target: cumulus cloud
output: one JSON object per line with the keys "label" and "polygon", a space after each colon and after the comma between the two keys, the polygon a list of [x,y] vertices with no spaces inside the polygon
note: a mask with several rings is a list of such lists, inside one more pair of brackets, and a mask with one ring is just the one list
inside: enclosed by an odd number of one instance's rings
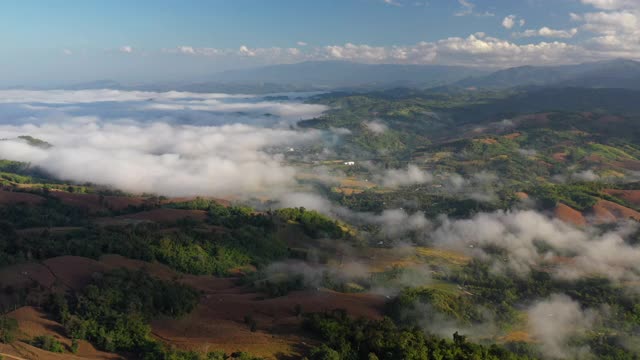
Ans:
{"label": "cumulus cloud", "polygon": [[[637,14],[625,10],[616,13],[610,12],[572,14],[572,21],[582,23],[577,27],[566,29],[556,29],[545,27],[512,33],[515,38],[529,38],[536,37],[554,39],[573,39],[579,32],[596,34],[580,42],[570,43],[558,40],[523,43],[514,42],[478,32],[465,37],[450,37],[431,42],[422,41],[415,44],[383,46],[350,43],[311,47],[299,46],[292,48],[249,48],[244,46],[239,49],[198,48],[187,46],[164,50],[167,52],[192,56],[251,58],[266,64],[308,61],[338,60],[377,64],[387,63],[402,64],[437,64],[491,67],[507,67],[534,64],[538,65],[553,64],[569,64],[620,57],[640,59],[640,40]],[[525,20],[506,17],[505,24],[514,28],[516,24],[523,26]]]}
{"label": "cumulus cloud", "polygon": [[[603,49],[597,50],[592,43],[574,44],[558,41],[520,44],[478,32],[465,37],[451,37],[432,42],[422,42],[406,45],[378,46],[351,43],[301,48],[253,48],[243,47],[239,50],[231,49],[198,48],[184,46],[164,51],[191,56],[230,57],[252,57],[266,63],[290,63],[304,61],[338,60],[377,64],[385,63],[406,64],[437,64],[498,67],[515,66],[530,64],[561,64],[582,62],[586,60],[604,59],[611,56]],[[520,37],[570,38],[577,34],[579,29],[558,30],[544,27],[537,30],[529,30],[516,34]],[[599,39],[600,43],[604,43],[605,39]]]}
{"label": "cumulus cloud", "polygon": [[247,46],[243,45],[239,48],[239,54],[244,56],[253,57],[257,55],[256,51],[249,49]]}
{"label": "cumulus cloud", "polygon": [[[243,45],[236,49],[227,49],[207,47],[196,47],[188,45],[182,45],[175,48],[166,48],[162,50],[164,53],[173,54],[177,54],[193,56],[201,56],[213,58],[256,58],[268,63],[289,63],[298,61],[311,60],[311,54],[303,53],[300,48],[293,47],[289,48],[272,47],[270,48],[253,48]],[[306,43],[300,41],[297,45],[301,47],[305,47]]]}
{"label": "cumulus cloud", "polygon": [[580,0],[584,4],[591,5],[596,8],[606,10],[631,9],[640,9],[640,3],[635,0]]}
{"label": "cumulus cloud", "polygon": [[119,51],[123,53],[132,53],[134,52],[134,48],[131,46],[126,45],[119,48]]}
{"label": "cumulus cloud", "polygon": [[[512,29],[516,23],[517,16],[515,15],[509,15],[505,17],[502,22],[502,26],[507,29]],[[521,21],[520,24],[522,24]]]}
{"label": "cumulus cloud", "polygon": [[572,20],[584,23],[582,27],[587,31],[595,32],[600,34],[611,35],[619,33],[634,33],[638,31],[638,17],[635,13],[627,11],[617,11],[615,12],[600,12],[581,14],[571,14]]}
{"label": "cumulus cloud", "polygon": [[567,30],[560,30],[552,29],[547,27],[543,27],[535,31],[531,29],[521,32],[517,32],[512,35],[515,37],[538,37],[561,38],[571,38],[575,36],[578,32],[578,28],[574,28]]}
{"label": "cumulus cloud", "polygon": [[596,34],[584,42],[584,48],[599,57],[622,57],[636,59],[640,58],[640,2],[632,0],[584,0],[583,3],[592,5],[600,11],[581,14],[571,13],[570,18],[575,22],[581,23],[580,30]]}
{"label": "cumulus cloud", "polygon": [[388,5],[397,6],[399,7],[403,5],[402,4],[396,0],[383,0],[384,3]]}

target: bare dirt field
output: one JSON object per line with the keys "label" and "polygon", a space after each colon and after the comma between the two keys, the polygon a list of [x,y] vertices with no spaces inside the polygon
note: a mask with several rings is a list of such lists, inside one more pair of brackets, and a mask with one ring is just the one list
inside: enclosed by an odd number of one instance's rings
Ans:
{"label": "bare dirt field", "polygon": [[609,189],[604,192],[612,196],[620,198],[631,204],[635,206],[640,206],[640,190],[625,190]]}
{"label": "bare dirt field", "polygon": [[595,216],[595,222],[600,223],[614,222],[620,220],[632,219],[640,221],[640,213],[632,209],[623,206],[613,202],[606,200],[601,200],[593,206],[593,212]]}
{"label": "bare dirt field", "polygon": [[[181,319],[159,319],[152,323],[153,333],[160,338],[179,347],[196,350],[219,349],[229,352],[246,351],[259,356],[274,358],[278,353],[289,356],[301,356],[299,344],[311,342],[301,335],[300,326],[302,319],[296,316],[295,308],[298,304],[304,312],[316,312],[340,308],[357,317],[380,318],[385,297],[368,294],[344,294],[323,289],[292,292],[283,297],[264,299],[262,294],[252,292],[232,285],[226,289],[219,288],[224,284],[218,282],[208,283],[208,279],[202,279],[205,283],[198,284],[197,280],[191,279],[185,282],[195,284],[200,289],[213,285],[210,290],[204,290],[204,296],[197,308],[192,313]],[[248,316],[255,320],[257,325],[256,331],[252,332],[249,326],[243,320]]]}
{"label": "bare dirt field", "polygon": [[[27,306],[18,309],[8,314],[8,316],[16,319],[19,323],[20,333],[18,337],[18,341],[12,345],[0,344],[0,353],[4,354],[5,358],[9,358],[9,354],[14,359],[62,360],[63,359],[90,359],[101,360],[122,359],[120,356],[96,350],[90,343],[83,341],[79,342],[79,348],[77,354],[72,354],[69,352],[71,345],[71,340],[64,336],[64,332],[62,326],[58,323],[48,318],[46,314],[42,311],[33,307]],[[28,343],[30,339],[43,335],[48,335],[54,337],[64,345],[67,351],[62,354],[58,354],[42,350],[33,346]]]}
{"label": "bare dirt field", "polygon": [[556,207],[554,211],[554,216],[559,219],[567,223],[579,226],[583,226],[587,224],[587,220],[586,219],[581,212],[561,203],[559,203]]}
{"label": "bare dirt field", "polygon": [[96,222],[104,225],[115,224],[119,224],[141,222],[155,222],[172,223],[189,218],[200,221],[206,220],[208,212],[199,210],[188,210],[165,208],[159,208],[157,209],[130,214],[107,218],[98,219]]}
{"label": "bare dirt field", "polygon": [[45,198],[41,196],[24,192],[16,192],[10,191],[0,190],[0,205],[6,205],[23,203],[32,205],[41,203],[45,201]]}
{"label": "bare dirt field", "polygon": [[[34,283],[46,288],[79,289],[86,285],[97,272],[102,272],[117,268],[142,269],[159,278],[167,280],[176,280],[194,287],[203,293],[200,303],[192,313],[180,319],[161,318],[152,322],[152,333],[163,341],[181,348],[202,351],[224,350],[228,352],[247,351],[255,355],[273,359],[281,355],[297,358],[313,340],[308,339],[300,329],[301,319],[294,310],[298,306],[305,312],[315,312],[339,308],[344,309],[352,316],[376,319],[381,318],[385,300],[383,296],[368,294],[346,294],[323,289],[317,289],[293,292],[283,297],[269,298],[246,287],[238,285],[236,278],[223,278],[180,274],[161,264],[138,261],[115,255],[107,255],[98,260],[72,256],[66,256],[49,259],[41,263],[31,263],[13,266],[3,269],[0,276],[16,287],[32,287]],[[50,320],[40,311],[34,308],[20,308],[12,316],[19,320],[21,329],[30,336],[51,334],[70,347],[70,341],[64,337],[61,326]],[[75,357],[42,352],[25,343],[19,343],[20,350],[0,348],[0,352],[32,359],[115,359],[115,355],[99,353],[88,344],[81,345],[82,352]],[[257,328],[254,333],[245,322],[246,315],[256,320]]]}

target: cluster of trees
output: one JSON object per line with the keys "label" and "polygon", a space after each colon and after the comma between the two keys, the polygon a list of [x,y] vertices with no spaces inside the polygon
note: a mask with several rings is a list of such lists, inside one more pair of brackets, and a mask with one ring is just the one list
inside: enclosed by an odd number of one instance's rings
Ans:
{"label": "cluster of trees", "polygon": [[64,234],[52,233],[46,230],[39,234],[30,234],[18,235],[10,223],[0,221],[0,266],[32,259],[45,259],[58,256],[69,255],[97,258],[104,254],[118,254],[126,257],[148,261],[158,261],[182,272],[196,274],[216,274],[223,275],[232,269],[252,264],[258,266],[286,257],[288,253],[286,244],[275,237],[275,230],[268,228],[248,226],[217,232],[201,232],[189,227],[182,228],[177,231],[167,232],[162,226],[155,224],[143,224],[123,226],[103,227],[89,226],[83,229]]}
{"label": "cluster of trees", "polygon": [[31,340],[31,345],[35,346],[46,351],[57,353],[62,353],[66,350],[63,344],[55,338],[49,335],[40,335],[42,336],[37,336]]}
{"label": "cluster of trees", "polygon": [[324,344],[313,349],[310,354],[310,360],[325,360],[356,359],[369,360],[377,359],[386,360],[456,360],[460,359],[497,360],[523,360],[531,358],[525,355],[518,355],[496,345],[486,346],[475,344],[468,341],[463,335],[453,334],[453,340],[442,339],[427,335],[420,329],[415,327],[409,328],[398,327],[388,317],[382,320],[350,319],[344,311],[337,310],[329,313],[319,313],[307,315],[304,322],[304,327],[319,336]]}
{"label": "cluster of trees", "polygon": [[597,203],[599,197],[605,197],[606,195],[601,193],[602,185],[597,183],[574,183],[570,184],[545,184],[534,187],[529,191],[529,195],[540,201],[541,205],[545,208],[553,208],[560,202],[580,211],[585,211],[589,209]]}
{"label": "cluster of trees", "polygon": [[255,212],[252,208],[245,206],[224,206],[215,200],[198,197],[195,199],[183,202],[167,204],[168,207],[179,209],[196,210],[200,210],[207,211],[209,216],[208,222],[215,225],[233,229],[249,225],[262,228],[272,228],[274,225],[269,215]]}
{"label": "cluster of trees", "polygon": [[0,206],[0,219],[5,222],[9,223],[17,229],[36,227],[53,227],[76,226],[83,226],[88,224],[88,211],[82,208],[65,205],[57,198],[46,196],[44,203],[31,205],[23,204],[16,204],[9,206]]}
{"label": "cluster of trees", "polygon": [[67,298],[60,294],[52,296],[48,308],[63,325],[66,333],[70,338],[88,340],[101,349],[112,352],[121,351],[142,355],[164,352],[164,347],[151,337],[148,322],[154,317],[161,315],[176,317],[189,313],[196,305],[200,295],[192,288],[173,282],[158,281],[142,271],[134,272],[122,269],[103,274],[96,274],[91,283],[82,290]]}
{"label": "cluster of trees", "polygon": [[2,315],[4,316],[0,316],[0,343],[12,343],[15,339],[17,334],[18,328],[18,324],[16,320],[12,318]]}
{"label": "cluster of trees", "polygon": [[[449,291],[432,288],[409,288],[404,291],[387,304],[387,313],[394,319],[399,322],[404,324],[417,326],[419,322],[423,321],[427,319],[435,321],[443,316],[457,322],[465,324],[474,323],[479,323],[485,320],[486,312],[481,310],[478,306],[477,299],[467,295],[453,293]],[[419,311],[412,311],[417,306],[421,306],[427,303],[432,311],[423,313]],[[512,312],[505,314],[495,311],[502,316],[511,316]],[[493,311],[491,315],[496,315]]]}
{"label": "cluster of trees", "polygon": [[304,276],[299,274],[292,274],[294,275],[285,274],[279,276],[264,278],[261,273],[256,273],[244,280],[245,282],[249,282],[253,285],[255,289],[265,294],[270,297],[278,297],[287,295],[291,291],[303,290],[307,288],[307,285],[304,280]]}
{"label": "cluster of trees", "polygon": [[337,221],[314,210],[308,210],[303,207],[297,208],[288,208],[276,210],[275,214],[284,221],[292,221],[301,224],[305,233],[314,238],[326,237],[335,239],[344,237],[346,233]]}
{"label": "cluster of trees", "polygon": [[332,200],[355,211],[380,213],[386,209],[396,209],[401,208],[410,213],[419,211],[430,217],[436,217],[443,214],[457,218],[467,217],[479,212],[489,212],[510,207],[515,203],[515,199],[508,194],[500,194],[499,198],[491,202],[477,200],[449,194],[442,194],[434,193],[434,190],[418,186],[413,186],[390,191],[381,192],[373,190],[369,190],[359,193],[348,195],[327,192],[327,196]]}
{"label": "cluster of trees", "polygon": [[[200,293],[190,287],[174,282],[162,281],[154,278],[142,271],[132,271],[121,269],[103,274],[95,274],[91,283],[82,290],[74,293],[67,297],[60,294],[52,295],[47,308],[63,326],[68,337],[73,339],[72,344],[77,344],[78,339],[88,340],[101,350],[128,354],[143,360],[261,360],[241,351],[229,355],[219,351],[205,353],[178,350],[157,340],[151,335],[150,320],[159,316],[179,317],[191,312],[199,301]],[[44,338],[40,342],[42,348],[59,349],[54,342]]]}
{"label": "cluster of trees", "polygon": [[[121,353],[134,358],[145,360],[261,360],[244,352],[229,354],[218,351],[204,353],[178,350],[155,339],[151,334],[150,320],[159,316],[179,317],[191,312],[199,301],[200,293],[191,287],[172,281],[164,281],[157,279],[142,271],[134,271],[119,269],[111,272],[94,274],[91,283],[81,290],[66,296],[59,294],[52,295],[46,308],[63,326],[67,336],[72,339],[71,352],[77,351],[78,339],[87,340],[102,350]],[[44,336],[33,339],[32,344],[48,351],[65,352],[64,346],[51,337]]]}

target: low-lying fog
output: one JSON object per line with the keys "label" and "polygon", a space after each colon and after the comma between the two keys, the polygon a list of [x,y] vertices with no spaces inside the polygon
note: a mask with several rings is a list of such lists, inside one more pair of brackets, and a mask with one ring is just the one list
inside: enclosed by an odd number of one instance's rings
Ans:
{"label": "low-lying fog", "polygon": [[[297,121],[320,115],[326,108],[321,105],[304,104],[300,94],[291,99],[285,94],[274,99],[248,95],[206,94],[171,92],[161,93],[111,90],[55,91],[0,90],[0,140],[0,158],[28,162],[61,179],[110,185],[125,191],[155,193],[171,196],[194,195],[223,195],[281,189],[292,184],[296,170],[282,163],[280,156],[266,153],[265,148],[277,146],[293,146],[322,138],[324,134],[318,131],[297,131],[289,127]],[[48,142],[54,146],[47,149],[30,146],[24,141],[16,138],[22,135],[28,135]]]}

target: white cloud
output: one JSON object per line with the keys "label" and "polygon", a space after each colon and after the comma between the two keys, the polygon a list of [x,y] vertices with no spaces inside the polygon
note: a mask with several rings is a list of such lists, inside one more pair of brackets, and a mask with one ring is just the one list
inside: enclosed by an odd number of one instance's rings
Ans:
{"label": "white cloud", "polygon": [[594,37],[587,39],[582,46],[596,58],[623,58],[640,59],[640,2],[612,1],[592,1],[591,3],[600,9],[607,10],[582,14],[570,14],[571,21],[583,23],[579,28],[585,32],[595,33]]}
{"label": "white cloud", "polygon": [[[162,93],[117,91],[111,90],[53,91],[2,90],[0,94],[0,106],[22,106],[27,112],[23,119],[0,125],[0,139],[14,139],[21,135],[30,135],[49,142],[55,146],[49,149],[36,148],[18,140],[0,141],[0,158],[29,162],[59,178],[108,185],[130,192],[149,192],[170,195],[218,195],[276,190],[294,184],[295,169],[282,164],[281,155],[267,152],[266,148],[297,145],[321,139],[322,133],[315,131],[296,131],[285,128],[265,128],[239,123],[216,126],[182,125],[172,111],[176,109],[224,113],[228,117],[238,112],[259,118],[265,112],[296,119],[318,115],[327,108],[308,108],[315,105],[291,102],[245,101],[246,95],[202,94],[172,92]],[[101,115],[115,108],[120,115],[127,108],[126,118],[106,119]],[[75,116],[66,112],[79,108],[94,115]],[[180,118],[189,117],[189,112],[181,111]],[[148,112],[159,107],[161,112]],[[110,102],[108,107],[102,106],[103,102]]]}
{"label": "white cloud", "polygon": [[[570,260],[556,264],[551,271],[553,275],[560,278],[573,279],[589,275],[605,276],[613,280],[636,280],[640,278],[640,247],[629,244],[624,239],[636,228],[632,223],[607,232],[590,228],[578,228],[534,211],[526,210],[513,211],[478,214],[470,219],[460,220],[443,219],[440,226],[430,234],[434,241],[440,246],[468,252],[472,255],[484,258],[489,256],[480,249],[487,246],[506,250],[504,258],[492,258],[495,270],[508,269],[517,273],[526,274],[534,267],[558,257],[570,258]],[[549,247],[543,250],[538,246],[542,243]]]}
{"label": "white cloud", "polygon": [[132,53],[134,52],[134,48],[132,46],[128,46],[127,44],[127,46],[123,46],[119,48],[119,51],[123,53]]}
{"label": "white cloud", "polygon": [[454,14],[456,16],[466,16],[472,14],[475,7],[475,4],[467,0],[458,0],[458,1],[461,6],[463,8]]}
{"label": "white cloud", "polygon": [[526,64],[538,64],[563,63],[576,61],[575,56],[580,53],[580,47],[561,42],[543,42],[521,45],[498,38],[474,35],[464,38],[448,38],[437,42],[436,50],[439,61],[463,65],[480,66],[514,66]]}
{"label": "white cloud", "polygon": [[[536,37],[554,39],[573,39],[579,33],[596,33],[594,37],[578,42],[571,42],[557,40],[521,43],[495,37],[480,32],[464,37],[452,37],[430,42],[422,42],[406,45],[378,46],[351,43],[312,47],[284,48],[251,48],[244,46],[237,49],[196,48],[189,45],[163,51],[188,56],[202,56],[216,58],[250,58],[263,64],[292,63],[306,61],[339,60],[375,64],[387,63],[400,64],[437,64],[492,67],[507,67],[533,64],[537,65],[570,64],[622,57],[640,60],[640,22],[635,14],[629,12],[617,13],[601,13],[572,14],[572,19],[576,22],[581,22],[580,26],[568,29],[556,29],[545,27],[512,33],[514,38],[527,38]],[[516,18],[506,18],[506,25],[515,28],[521,21]]]}
{"label": "white cloud", "polygon": [[472,15],[482,17],[491,17],[496,15],[491,12],[487,11],[483,12],[475,12],[476,5],[469,0],[458,0],[459,5],[460,3],[461,9],[453,14],[456,16],[467,16]]}
{"label": "white cloud", "polygon": [[516,16],[514,15],[508,15],[508,16],[504,18],[502,22],[502,26],[507,29],[512,29],[515,24]]}
{"label": "white cloud", "polygon": [[210,93],[204,94],[199,93],[179,92],[174,91],[161,93],[156,92],[134,91],[127,91],[104,89],[99,90],[79,90],[75,91],[63,90],[50,90],[46,91],[32,90],[0,90],[0,103],[8,104],[13,103],[71,104],[102,102],[143,101],[151,99],[167,101],[172,100],[199,98],[205,100],[232,98],[241,98],[248,97],[248,95],[235,95]]}
{"label": "white cloud", "polygon": [[73,52],[71,50],[67,49],[63,49],[62,51],[64,55],[65,55],[69,56],[73,54]]}
{"label": "white cloud", "polygon": [[571,178],[580,181],[588,181],[590,182],[599,180],[601,178],[592,170],[587,170],[579,172],[578,172],[571,175]]}
{"label": "white cloud", "polygon": [[245,56],[251,57],[255,57],[256,56],[256,52],[255,51],[248,48],[247,46],[243,45],[239,48],[239,54]]}
{"label": "white cloud", "polygon": [[262,129],[244,125],[233,125],[218,127],[202,127],[176,126],[160,123],[145,125],[121,125],[105,124],[98,121],[89,121],[82,123],[74,122],[62,124],[27,125],[20,127],[0,126],[2,137],[14,137],[18,134],[28,134],[48,141],[55,146],[50,149],[35,148],[19,141],[0,141],[0,157],[7,159],[28,162],[59,178],[113,186],[119,189],[137,193],[146,192],[173,196],[242,194],[270,190],[293,184],[295,170],[281,164],[277,157],[271,156],[261,151],[263,146],[287,144],[308,139],[311,134],[299,134],[292,131]]}
{"label": "white cloud", "polygon": [[580,15],[576,14],[571,14],[572,20],[579,21],[584,23],[583,28],[584,30],[602,34],[612,35],[618,33],[634,33],[638,32],[640,26],[638,16],[632,12],[624,11],[617,12],[602,12],[588,13]]}
{"label": "white cloud", "polygon": [[387,125],[382,122],[377,120],[372,120],[374,121],[368,121],[363,123],[363,124],[366,128],[368,130],[376,134],[382,134],[388,130],[388,129]]}
{"label": "white cloud", "polygon": [[572,337],[592,328],[597,319],[597,312],[590,310],[582,310],[580,304],[565,295],[557,294],[553,294],[549,299],[538,302],[529,308],[527,312],[531,334],[543,344],[541,348],[544,354],[550,358],[591,358],[588,353],[588,347],[583,348],[573,346],[569,343]]}
{"label": "white cloud", "polygon": [[414,165],[410,165],[405,169],[389,169],[382,174],[375,177],[374,181],[381,184],[385,187],[394,188],[411,185],[428,183],[434,180],[432,174],[422,170]]}
{"label": "white cloud", "polygon": [[575,36],[578,32],[578,28],[574,28],[567,30],[560,30],[552,29],[548,27],[543,27],[537,30],[531,30],[531,29],[516,33],[513,34],[514,37],[538,37],[561,38],[571,38]]}
{"label": "white cloud", "polygon": [[396,0],[383,0],[384,3],[390,5],[394,6],[398,6],[398,7],[402,6],[402,4]]}
{"label": "white cloud", "polygon": [[584,4],[591,5],[596,8],[606,10],[632,9],[640,9],[640,3],[636,0],[580,0]]}
{"label": "white cloud", "polygon": [[303,41],[298,41],[296,44],[299,46],[304,47],[308,45],[309,44]]}

